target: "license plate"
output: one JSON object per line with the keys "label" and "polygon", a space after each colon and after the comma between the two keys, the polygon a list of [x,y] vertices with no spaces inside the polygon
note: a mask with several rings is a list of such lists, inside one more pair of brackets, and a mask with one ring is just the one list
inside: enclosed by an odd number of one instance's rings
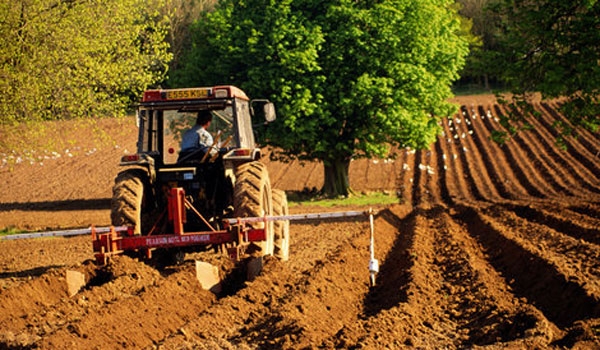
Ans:
{"label": "license plate", "polygon": [[179,89],[177,90],[170,90],[166,92],[166,99],[171,100],[191,99],[208,98],[210,89]]}

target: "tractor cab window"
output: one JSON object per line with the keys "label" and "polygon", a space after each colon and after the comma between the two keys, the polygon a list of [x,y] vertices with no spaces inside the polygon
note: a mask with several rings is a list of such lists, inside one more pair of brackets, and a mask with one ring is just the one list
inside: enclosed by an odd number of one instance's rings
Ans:
{"label": "tractor cab window", "polygon": [[235,138],[234,131],[234,120],[233,115],[232,108],[233,107],[229,106],[222,110],[213,110],[212,113],[213,116],[211,124],[208,130],[213,137],[213,141],[218,139],[217,145],[219,148],[224,147],[237,147],[237,142]]}
{"label": "tractor cab window", "polygon": [[[163,121],[163,131],[164,129],[162,154],[164,164],[175,164],[179,156],[183,134],[195,125],[198,113],[198,111],[165,110],[163,112],[164,116]],[[226,147],[239,147],[234,134],[232,107],[226,107],[228,108],[210,111],[213,116],[211,124],[208,130],[211,134],[217,148]]]}
{"label": "tractor cab window", "polygon": [[248,101],[237,99],[236,98],[235,105],[237,117],[236,120],[237,124],[236,127],[238,135],[239,141],[239,147],[244,148],[255,148],[255,143],[252,125],[251,114],[250,115],[249,105]]}
{"label": "tractor cab window", "polygon": [[137,147],[139,152],[146,153],[157,151],[158,144],[159,140],[158,135],[158,120],[160,116],[160,111],[155,111],[142,109],[138,111],[137,118],[138,130],[139,134]]}
{"label": "tractor cab window", "polygon": [[163,148],[162,152],[164,164],[173,164],[177,162],[183,133],[195,125],[197,113],[193,112],[183,112],[181,113],[176,110],[164,110],[163,127],[164,132],[163,141]]}

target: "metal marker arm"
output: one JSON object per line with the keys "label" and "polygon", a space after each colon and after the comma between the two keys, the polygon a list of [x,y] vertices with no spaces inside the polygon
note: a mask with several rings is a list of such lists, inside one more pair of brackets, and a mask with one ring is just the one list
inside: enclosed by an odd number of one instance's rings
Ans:
{"label": "metal marker arm", "polygon": [[[92,227],[89,228],[68,230],[52,231],[29,233],[8,235],[4,236],[0,236],[0,240],[8,240],[27,239],[43,237],[71,236],[82,235],[87,235],[92,233]],[[111,227],[99,227],[94,229],[96,233],[106,233],[111,231]],[[113,228],[116,231],[126,231],[128,226],[118,226]]]}
{"label": "metal marker arm", "polygon": [[268,221],[278,221],[311,220],[326,219],[347,217],[366,216],[372,215],[374,213],[370,210],[368,211],[356,211],[334,212],[318,213],[300,214],[296,214],[276,216],[255,217],[233,218],[223,219],[230,224],[243,223],[252,223]]}

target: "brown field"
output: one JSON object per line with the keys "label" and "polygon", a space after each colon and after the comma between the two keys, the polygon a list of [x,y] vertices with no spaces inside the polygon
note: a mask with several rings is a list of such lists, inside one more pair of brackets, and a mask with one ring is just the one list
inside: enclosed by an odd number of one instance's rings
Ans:
{"label": "brown field", "polygon": [[[578,139],[569,138],[564,152],[555,146],[552,122],[561,117],[552,103],[537,105],[542,117],[532,122],[536,129],[518,134],[503,147],[488,140],[492,130],[501,130],[497,117],[504,111],[489,98],[460,98],[461,112],[443,123],[444,134],[426,151],[403,150],[396,160],[355,160],[350,169],[351,186],[357,193],[384,190],[399,194],[399,204],[379,207],[375,222],[375,254],[381,264],[376,287],[369,288],[369,223],[362,219],[292,223],[291,261],[267,260],[262,274],[255,281],[231,285],[220,297],[201,289],[194,277],[193,255],[182,265],[161,270],[123,256],[107,269],[99,272],[92,262],[91,240],[87,236],[10,241],[0,241],[0,348],[84,349],[151,348],[170,349],[193,348],[202,349],[413,348],[434,349],[477,348],[500,349],[561,348],[600,349],[600,135],[580,130]],[[0,172],[5,185],[0,197],[0,228],[51,229],[108,225],[111,188],[120,155],[135,148],[134,120],[102,121],[89,130],[69,130],[69,123],[57,123],[63,129],[52,137],[80,135],[71,148],[56,154],[13,153],[4,149]],[[322,186],[321,164],[279,163],[266,161],[273,186],[290,192]],[[69,298],[65,281],[66,270],[83,271],[88,278],[86,288]],[[92,130],[110,135],[101,146],[93,142]],[[293,206],[291,213],[326,210],[311,206]],[[202,256],[226,268],[226,257]]]}

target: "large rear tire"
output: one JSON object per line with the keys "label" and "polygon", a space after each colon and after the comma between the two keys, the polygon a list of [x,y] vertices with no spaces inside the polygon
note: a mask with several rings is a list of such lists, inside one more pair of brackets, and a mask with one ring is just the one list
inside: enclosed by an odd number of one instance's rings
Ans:
{"label": "large rear tire", "polygon": [[118,174],[115,180],[115,184],[113,188],[113,194],[111,202],[111,223],[115,226],[130,226],[134,227],[134,234],[138,235],[147,232],[150,228],[146,227],[148,222],[146,206],[147,199],[145,194],[148,181],[148,176],[143,170],[135,169],[128,169]]}
{"label": "large rear tire", "polygon": [[[239,218],[248,217],[261,217],[273,215],[272,194],[270,182],[266,166],[260,162],[254,161],[237,166],[236,172],[236,183],[234,189],[234,216]],[[274,245],[273,243],[274,239],[273,221],[266,222],[267,228],[264,222],[250,224],[254,228],[266,228],[266,240],[254,243],[261,249],[260,256],[273,255]]]}
{"label": "large rear tire", "polygon": [[[274,222],[274,256],[278,258],[282,261],[289,261],[290,230],[289,229],[289,220],[279,220]],[[289,215],[289,211],[287,197],[285,192],[277,189],[272,190],[273,198],[273,215],[276,216]]]}

